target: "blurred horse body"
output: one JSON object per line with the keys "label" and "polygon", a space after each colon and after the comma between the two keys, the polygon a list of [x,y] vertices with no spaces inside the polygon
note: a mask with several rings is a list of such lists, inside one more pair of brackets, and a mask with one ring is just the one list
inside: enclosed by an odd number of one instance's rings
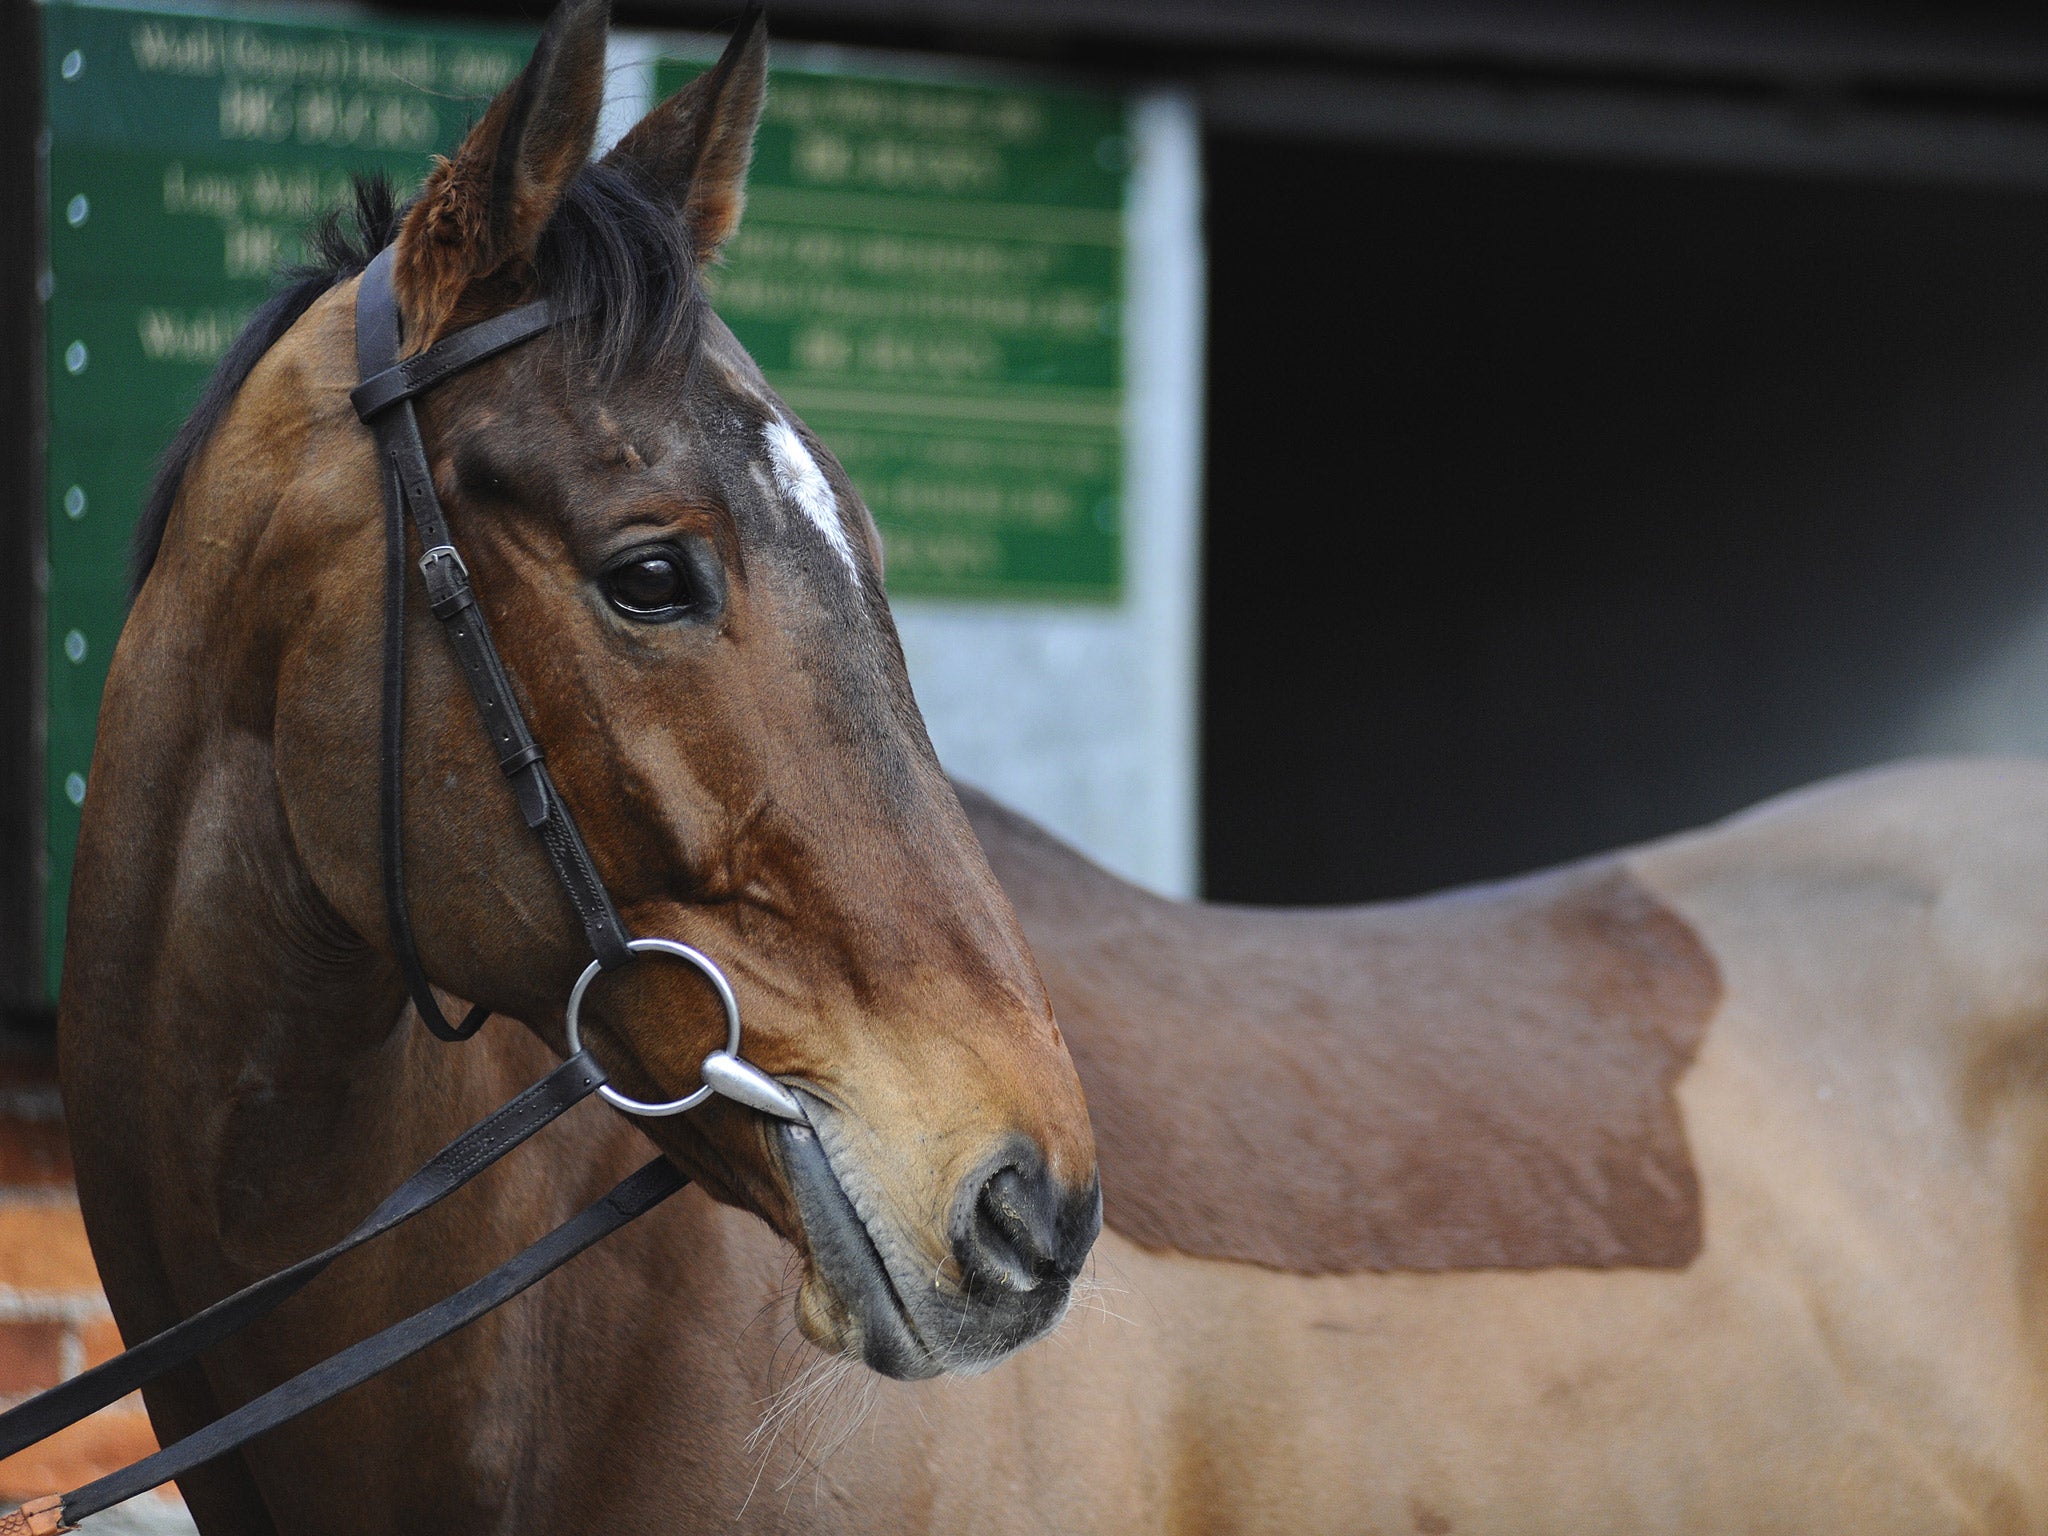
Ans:
{"label": "blurred horse body", "polygon": [[[968,808],[1038,955],[1097,1122],[1108,1225],[1094,1260],[1116,1317],[1081,1309],[1059,1337],[1001,1368],[1024,1381],[946,1383],[942,1423],[984,1403],[989,1435],[1021,1432],[1016,1403],[1065,1405],[1062,1472],[1017,1485],[1032,1512],[1002,1529],[1188,1533],[1897,1532],[2042,1529],[2048,1512],[2048,765],[1964,761],[1888,769],[1802,792],[1715,827],[1610,860],[1700,941],[1719,975],[1712,1010],[1676,1089],[1703,1213],[1695,1253],[1646,1264],[1316,1271],[1315,1242],[1270,1264],[1199,1256],[1220,1234],[1199,1212],[1143,1217],[1150,1248],[1123,1235],[1175,1155],[1124,1136],[1168,1122],[1300,1216],[1302,1140],[1282,1130],[1307,1097],[1333,1122],[1320,1139],[1383,1137],[1413,1093],[1376,1094],[1357,1070],[1389,1027],[1375,928],[1402,907],[1274,913],[1167,903],[1124,886],[983,800]],[[1511,1011],[1534,971],[1527,950],[1457,944],[1456,903],[1403,904],[1456,947],[1430,988],[1449,1014]],[[1273,1076],[1265,1059],[1302,1034],[1335,1083]],[[1428,1131],[1451,1162],[1461,1139],[1498,1139],[1482,1103]],[[1316,1197],[1330,1225],[1356,1233],[1376,1214],[1324,1188]],[[1597,1064],[1556,1020],[1523,1022],[1583,1066],[1597,1095]],[[1177,1218],[1198,1253],[1163,1247]],[[969,1482],[965,1454],[935,1491]]]}

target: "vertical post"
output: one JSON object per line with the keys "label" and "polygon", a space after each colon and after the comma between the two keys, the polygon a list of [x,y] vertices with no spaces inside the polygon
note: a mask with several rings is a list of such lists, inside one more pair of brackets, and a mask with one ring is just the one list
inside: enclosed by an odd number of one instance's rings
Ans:
{"label": "vertical post", "polygon": [[1133,163],[1127,202],[1126,467],[1130,596],[1138,640],[1139,693],[1149,714],[1144,748],[1147,795],[1132,811],[1142,816],[1142,839],[1130,856],[1144,879],[1167,894],[1192,898],[1200,893],[1199,704],[1200,688],[1206,295],[1199,114],[1185,92],[1161,89],[1138,96],[1132,110]]}
{"label": "vertical post", "polygon": [[45,558],[41,464],[44,436],[40,346],[42,190],[40,5],[0,6],[0,211],[0,397],[0,591],[0,1012],[11,1022],[43,1005],[42,881],[44,866],[41,767],[43,736],[41,637]]}

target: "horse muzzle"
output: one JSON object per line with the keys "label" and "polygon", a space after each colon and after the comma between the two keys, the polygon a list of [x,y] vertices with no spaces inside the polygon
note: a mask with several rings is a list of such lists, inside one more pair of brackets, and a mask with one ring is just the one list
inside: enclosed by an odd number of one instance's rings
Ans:
{"label": "horse muzzle", "polygon": [[952,1264],[932,1265],[911,1238],[883,1218],[855,1158],[832,1148],[835,1111],[804,1094],[812,1123],[779,1123],[776,1137],[808,1245],[808,1271],[797,1301],[798,1320],[815,1345],[859,1357],[879,1373],[905,1380],[984,1370],[1055,1327],[1071,1304],[1073,1287],[1102,1223],[1099,1183],[1063,1191],[1029,1142],[1017,1137],[984,1160],[955,1192],[946,1233]]}

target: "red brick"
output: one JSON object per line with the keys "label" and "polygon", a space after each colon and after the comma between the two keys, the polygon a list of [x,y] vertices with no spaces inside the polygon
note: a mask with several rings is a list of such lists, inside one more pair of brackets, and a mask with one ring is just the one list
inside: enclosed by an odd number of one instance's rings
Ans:
{"label": "red brick", "polygon": [[57,1322],[0,1322],[0,1396],[22,1396],[55,1386],[61,1378],[65,1326]]}
{"label": "red brick", "polygon": [[83,1356],[80,1369],[89,1369],[120,1353],[125,1346],[118,1329],[111,1317],[101,1317],[84,1324],[80,1331]]}
{"label": "red brick", "polygon": [[67,1491],[151,1453],[157,1446],[145,1414],[124,1404],[105,1410],[37,1445],[0,1462],[0,1499],[16,1502],[49,1493]]}
{"label": "red brick", "polygon": [[0,1186],[45,1188],[70,1185],[74,1178],[68,1139],[62,1123],[0,1117]]}
{"label": "red brick", "polygon": [[25,1186],[47,1187],[68,1184],[72,1176],[68,1143],[63,1126],[53,1053],[0,1052],[0,1186]]}
{"label": "red brick", "polygon": [[16,1204],[0,1203],[0,1285],[28,1292],[98,1294],[99,1282],[77,1206],[69,1203],[37,1202]]}

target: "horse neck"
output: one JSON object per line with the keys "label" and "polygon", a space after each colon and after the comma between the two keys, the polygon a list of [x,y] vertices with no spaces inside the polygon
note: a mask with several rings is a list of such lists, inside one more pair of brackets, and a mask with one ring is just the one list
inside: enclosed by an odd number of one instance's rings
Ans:
{"label": "horse neck", "polygon": [[[549,1069],[553,1055],[519,1023],[501,1019],[460,1047],[431,1040],[412,1018],[390,963],[337,919],[297,856],[269,764],[270,744],[238,730],[153,731],[147,715],[165,699],[143,670],[109,701],[96,803],[78,858],[63,1014],[66,1089],[87,1197],[117,1186],[168,1233],[166,1264],[190,1294],[217,1294],[329,1243],[454,1135]],[[505,1178],[494,1174],[490,1205],[515,1225],[517,1236],[585,1192],[573,1176],[558,1198],[531,1162]],[[603,1117],[584,1109],[569,1141],[588,1144]],[[554,1138],[547,1158],[576,1164],[576,1153]]]}
{"label": "horse neck", "polygon": [[263,521],[260,498],[209,497],[180,514],[208,534],[160,566],[133,610],[111,668],[74,872],[60,1020],[65,1086],[86,1180],[93,1166],[171,1188],[238,1263],[256,1267],[361,1214],[390,1184],[396,1165],[490,1092],[507,1045],[480,1041],[463,1057],[424,1052],[401,1025],[402,990],[393,965],[337,915],[299,856],[279,786],[271,707],[279,639],[262,628],[263,593],[240,591],[235,569]]}
{"label": "horse neck", "polygon": [[[105,706],[93,795],[76,866],[61,1022],[65,1086],[82,1196],[96,1227],[117,1234],[104,1256],[126,1327],[151,1328],[332,1242],[450,1139],[549,1070],[554,1054],[520,1022],[498,1018],[461,1046],[433,1041],[412,1016],[391,963],[336,916],[298,854],[275,777],[273,743],[211,707],[203,680],[209,647],[139,611]],[[507,1255],[607,1188],[651,1150],[613,1113],[588,1103],[436,1214],[380,1245],[326,1307],[395,1317],[473,1279],[475,1254]],[[671,1218],[619,1251],[674,1290],[705,1243],[705,1210]],[[136,1255],[169,1286],[168,1298],[135,1312]],[[636,1271],[621,1271],[635,1296],[651,1287]]]}
{"label": "horse neck", "polygon": [[[263,1199],[262,1165],[316,1174],[323,1138],[339,1130],[352,1093],[392,1036],[400,999],[388,970],[334,918],[296,857],[270,772],[271,743],[204,713],[195,688],[179,687],[185,648],[145,623],[130,630],[104,705],[90,802],[74,874],[61,1020],[67,1094],[88,1138],[97,1121],[121,1126],[172,1161],[203,1200],[227,1190]],[[231,1209],[216,1210],[223,1234],[241,1225]],[[313,1177],[310,1190],[341,1196],[330,1178]]]}

